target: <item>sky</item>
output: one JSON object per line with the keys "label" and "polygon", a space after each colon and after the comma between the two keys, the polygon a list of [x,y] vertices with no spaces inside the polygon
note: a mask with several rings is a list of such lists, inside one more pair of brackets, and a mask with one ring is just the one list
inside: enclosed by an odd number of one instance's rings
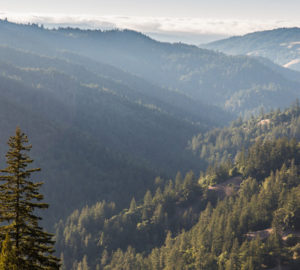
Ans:
{"label": "sky", "polygon": [[266,30],[282,27],[300,26],[300,0],[183,0],[153,0],[149,1],[139,0],[36,0],[0,0],[0,18],[7,18],[11,21],[26,23],[31,22],[43,24],[48,27],[67,26],[74,26],[84,28],[101,29],[128,28],[152,35],[158,39],[162,39],[192,43],[199,43],[233,35],[240,35],[255,31]]}

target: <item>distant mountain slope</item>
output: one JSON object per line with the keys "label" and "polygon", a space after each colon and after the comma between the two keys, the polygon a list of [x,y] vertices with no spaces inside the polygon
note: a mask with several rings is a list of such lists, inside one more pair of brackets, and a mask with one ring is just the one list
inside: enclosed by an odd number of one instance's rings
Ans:
{"label": "distant mountain slope", "polygon": [[[226,114],[223,110],[219,109],[215,106],[206,105],[200,101],[196,101],[184,94],[179,92],[169,90],[150,83],[142,78],[138,77],[107,64],[97,62],[85,57],[76,54],[65,52],[61,53],[58,57],[49,57],[40,55],[22,50],[18,50],[5,46],[0,46],[0,60],[26,69],[50,69],[59,71],[72,77],[82,84],[109,90],[117,95],[135,102],[143,104],[161,110],[192,122],[201,122],[202,126],[214,123],[222,124],[232,118],[231,114]],[[210,116],[204,115],[207,110],[211,112]]]}
{"label": "distant mountain slope", "polygon": [[[75,77],[51,68],[18,67],[10,63],[0,62],[1,73],[0,80],[0,134],[2,165],[5,149],[5,143],[18,124],[27,133],[33,146],[33,157],[38,165],[44,169],[40,179],[45,179],[46,183],[44,189],[47,200],[51,206],[47,219],[53,221],[76,208],[103,199],[117,201],[118,205],[127,202],[133,194],[138,197],[142,196],[157,175],[171,175],[176,173],[178,169],[187,170],[200,165],[185,149],[189,136],[207,128],[194,123],[190,120],[184,119],[156,107],[143,104],[117,94],[114,90],[122,90],[122,85],[117,89],[115,85],[107,79],[97,86],[82,83]],[[64,199],[67,193],[68,200]]]}
{"label": "distant mountain slope", "polygon": [[215,50],[229,54],[236,55],[241,55],[239,54],[254,56],[259,56],[268,58],[274,62],[285,67],[300,71],[300,28],[282,28],[278,29],[252,33],[242,36],[237,36],[203,45],[201,47]]}
{"label": "distant mountain slope", "polygon": [[188,45],[163,43],[153,40],[143,34],[128,30],[120,31],[92,31],[67,28],[68,29],[47,30],[33,25],[19,25],[1,21],[0,26],[0,32],[1,44],[49,56],[61,57],[62,53],[68,55],[68,59],[72,61],[75,54],[85,57],[84,65],[93,65],[88,63],[88,58],[101,63],[105,63],[144,79],[158,86],[182,93],[195,100],[219,106],[231,112],[245,115],[251,113],[257,113],[262,106],[268,110],[273,107],[286,107],[299,95],[300,83],[292,82],[279,71],[275,71],[259,61],[245,57],[233,57]]}
{"label": "distant mountain slope", "polygon": [[71,50],[59,50],[59,34],[32,26],[23,26],[0,22],[0,36],[7,36],[0,43],[0,136],[2,165],[4,163],[5,143],[18,124],[27,133],[33,146],[33,157],[42,169],[41,180],[45,179],[44,193],[51,207],[46,218],[49,226],[75,209],[102,200],[115,201],[118,207],[128,202],[133,195],[138,199],[146,192],[157,175],[172,177],[178,170],[186,171],[204,166],[187,151],[187,142],[191,135],[225,123],[233,117],[221,109],[195,100],[183,93],[163,88],[111,65],[94,60]]}

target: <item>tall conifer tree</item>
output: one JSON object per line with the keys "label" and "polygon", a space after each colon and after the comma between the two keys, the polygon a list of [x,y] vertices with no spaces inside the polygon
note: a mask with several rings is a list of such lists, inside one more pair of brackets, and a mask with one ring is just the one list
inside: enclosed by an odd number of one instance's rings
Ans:
{"label": "tall conifer tree", "polygon": [[15,252],[17,268],[19,270],[40,270],[45,269],[50,270],[59,269],[59,259],[52,255],[54,251],[53,246],[52,234],[47,233],[39,225],[40,217],[36,215],[36,209],[44,209],[48,208],[48,204],[41,202],[43,199],[43,195],[39,193],[39,189],[43,183],[42,182],[36,183],[31,180],[31,174],[40,170],[39,168],[29,169],[28,166],[34,161],[26,154],[31,150],[31,145],[28,145],[28,137],[17,127],[15,136],[10,137],[8,142],[9,150],[6,155],[7,167],[0,171],[3,175],[0,175],[0,236],[3,241],[6,234],[10,235],[12,246]]}

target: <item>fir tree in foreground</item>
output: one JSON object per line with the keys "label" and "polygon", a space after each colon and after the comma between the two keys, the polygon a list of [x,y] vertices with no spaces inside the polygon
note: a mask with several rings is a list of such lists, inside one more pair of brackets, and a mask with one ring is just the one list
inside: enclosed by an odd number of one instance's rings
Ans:
{"label": "fir tree in foreground", "polygon": [[[38,270],[45,269],[50,270],[59,269],[59,259],[52,255],[54,251],[53,247],[54,243],[52,234],[47,233],[39,225],[40,217],[36,215],[36,209],[48,209],[48,204],[41,202],[43,199],[43,195],[39,193],[39,189],[42,185],[42,182],[36,183],[31,180],[31,174],[41,170],[37,168],[29,170],[28,165],[34,161],[26,154],[31,150],[31,145],[28,145],[28,137],[17,127],[15,136],[10,137],[8,142],[9,150],[6,155],[7,167],[0,171],[3,175],[0,175],[0,235],[2,242],[2,250],[1,259],[4,260],[14,261],[17,270]],[[0,270],[6,269],[0,262]]]}

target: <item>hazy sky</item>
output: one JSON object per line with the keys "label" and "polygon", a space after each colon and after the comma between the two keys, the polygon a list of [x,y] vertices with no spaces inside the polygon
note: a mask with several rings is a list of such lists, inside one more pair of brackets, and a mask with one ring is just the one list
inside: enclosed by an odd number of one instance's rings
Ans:
{"label": "hazy sky", "polygon": [[176,0],[112,0],[29,0],[0,0],[0,6],[3,11],[16,12],[54,13],[67,13],[80,14],[82,13],[101,16],[106,15],[144,16],[191,17],[219,18],[226,19],[232,18],[241,19],[271,19],[282,20],[292,19],[296,20],[299,18],[300,4],[300,0],[186,0],[182,1]]}
{"label": "hazy sky", "polygon": [[21,22],[36,22],[45,24],[49,26],[66,25],[74,25],[89,28],[129,28],[147,33],[152,33],[177,36],[210,35],[231,35],[242,34],[254,31],[281,27],[300,26],[300,0],[183,0],[185,1],[174,0],[80,0],[0,0],[0,18],[7,17],[9,20]]}

